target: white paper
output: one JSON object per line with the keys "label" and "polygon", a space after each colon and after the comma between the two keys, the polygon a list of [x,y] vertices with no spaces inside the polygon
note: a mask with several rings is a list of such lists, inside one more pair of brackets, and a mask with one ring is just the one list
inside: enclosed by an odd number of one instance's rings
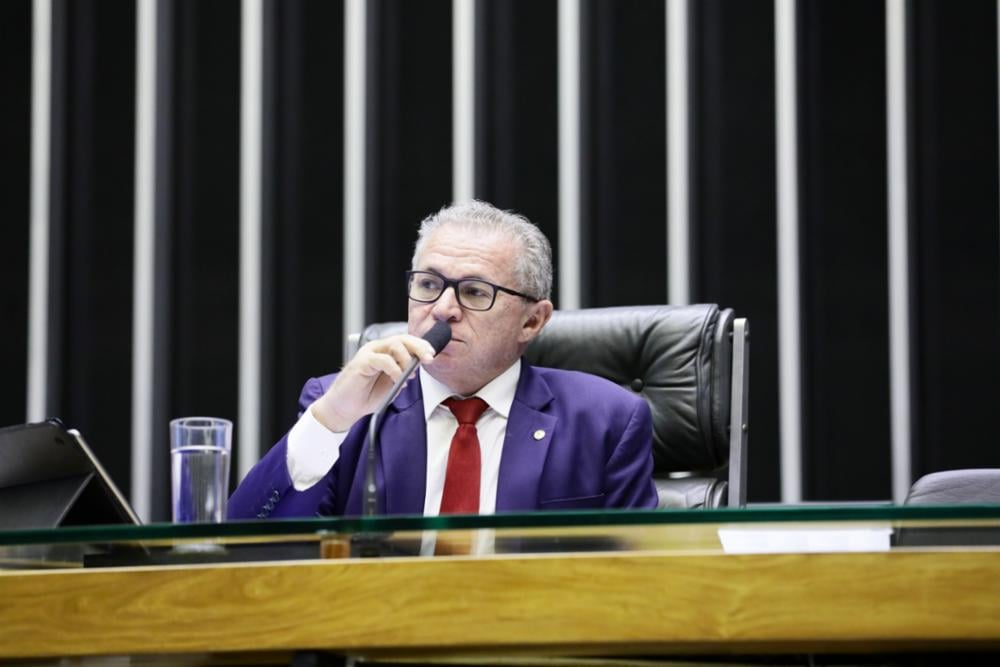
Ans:
{"label": "white paper", "polygon": [[891,527],[851,528],[730,528],[719,528],[718,533],[724,552],[741,554],[780,553],[864,552],[880,552],[890,550]]}

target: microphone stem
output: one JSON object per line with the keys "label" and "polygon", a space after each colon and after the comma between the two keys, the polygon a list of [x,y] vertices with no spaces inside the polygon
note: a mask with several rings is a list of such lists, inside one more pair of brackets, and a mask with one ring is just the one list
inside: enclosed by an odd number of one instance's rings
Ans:
{"label": "microphone stem", "polygon": [[363,503],[363,516],[374,516],[378,514],[377,486],[375,476],[377,457],[377,432],[378,424],[382,415],[387,408],[398,395],[407,379],[414,371],[420,362],[417,358],[413,358],[405,369],[399,380],[395,383],[385,398],[373,414],[369,424],[368,437],[368,446],[366,464]]}

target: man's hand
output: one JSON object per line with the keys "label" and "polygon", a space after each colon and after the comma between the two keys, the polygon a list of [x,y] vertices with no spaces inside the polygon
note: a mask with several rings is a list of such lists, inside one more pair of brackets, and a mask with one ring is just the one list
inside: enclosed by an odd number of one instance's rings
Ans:
{"label": "man's hand", "polygon": [[313,415],[323,426],[334,432],[345,432],[359,419],[375,410],[413,359],[417,358],[423,363],[433,360],[435,352],[431,344],[419,337],[403,334],[371,342],[360,348],[357,353],[341,371],[332,385],[310,408]]}

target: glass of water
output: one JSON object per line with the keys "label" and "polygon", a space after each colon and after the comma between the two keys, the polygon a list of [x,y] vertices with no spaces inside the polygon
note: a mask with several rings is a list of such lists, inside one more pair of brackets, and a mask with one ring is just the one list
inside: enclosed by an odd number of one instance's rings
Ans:
{"label": "glass of water", "polygon": [[170,427],[172,477],[172,513],[174,523],[209,522],[221,523],[225,517],[228,495],[232,426],[232,422],[226,419],[210,417],[187,417],[171,420]]}

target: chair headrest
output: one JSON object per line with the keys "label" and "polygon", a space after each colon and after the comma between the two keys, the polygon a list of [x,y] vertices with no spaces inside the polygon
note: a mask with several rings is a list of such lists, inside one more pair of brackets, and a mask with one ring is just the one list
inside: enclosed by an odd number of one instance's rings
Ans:
{"label": "chair headrest", "polygon": [[993,503],[1000,503],[1000,469],[985,468],[983,469],[968,469],[944,471],[932,473],[923,476],[912,485],[905,502],[907,504]]}

